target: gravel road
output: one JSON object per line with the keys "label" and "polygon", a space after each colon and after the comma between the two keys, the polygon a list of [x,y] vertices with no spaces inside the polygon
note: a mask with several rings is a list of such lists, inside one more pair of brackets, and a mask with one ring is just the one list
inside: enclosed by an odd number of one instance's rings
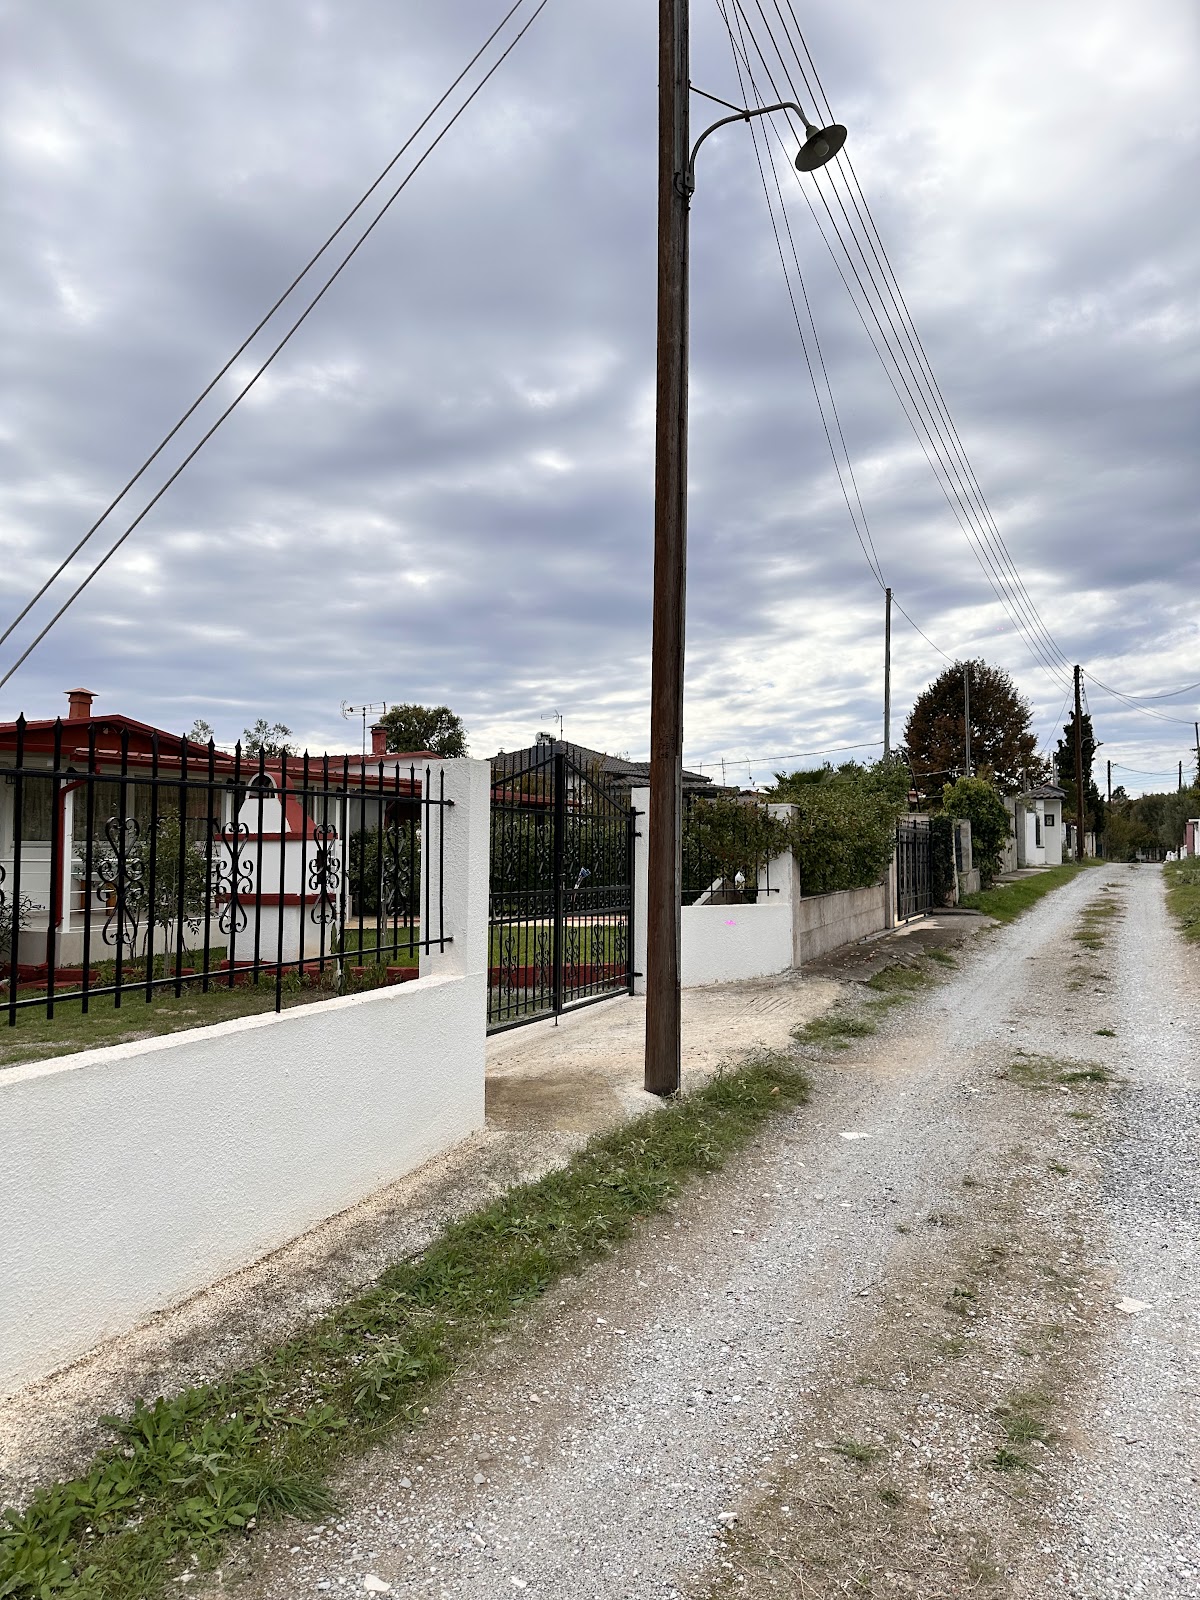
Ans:
{"label": "gravel road", "polygon": [[1103,1158],[1098,1231],[1107,1242],[1119,1296],[1142,1305],[1110,1339],[1084,1396],[1080,1417],[1090,1447],[1077,1457],[1075,1476],[1060,1512],[1061,1556],[1053,1575],[1064,1590],[1082,1596],[1145,1596],[1172,1600],[1200,1595],[1200,1095],[1200,953],[1185,948],[1168,921],[1159,871],[1146,866],[1124,872],[1126,908],[1110,965],[1113,988],[1104,1010],[1115,1033],[1115,1062],[1127,1085],[1117,1098]]}
{"label": "gravel road", "polygon": [[[814,1098],[609,1261],[560,1286],[526,1323],[462,1373],[418,1434],[393,1441],[352,1466],[335,1488],[343,1511],[335,1526],[271,1528],[232,1555],[212,1592],[228,1589],[258,1600],[363,1590],[477,1600],[520,1592],[584,1600],[693,1600],[720,1593],[840,1594],[871,1571],[883,1592],[1181,1596],[1195,1591],[1196,1540],[1194,1308],[1184,1299],[1196,1260],[1196,1004],[1171,987],[1185,966],[1197,994],[1197,964],[1164,921],[1158,872],[1107,867],[1086,874],[962,954],[960,969],[851,1050],[813,1060]],[[1061,1373],[1077,1424],[1068,1449],[1033,1441],[1046,1458],[1017,1477],[981,1466],[1018,1367],[1057,1338],[1064,1349],[1038,1371]],[[1047,1057],[1069,1067],[1099,1061],[1129,1078],[1128,1088],[1014,1083],[1014,1063]],[[1081,951],[1071,940],[1084,904],[1112,891],[1124,907],[1101,951]],[[835,1511],[849,1516],[843,1568],[792,1566]],[[837,1441],[846,1415],[878,1423],[879,1447]],[[875,1527],[880,1505],[912,1508],[907,1524]],[[739,1524],[758,1530],[758,1553],[738,1543]],[[889,1471],[869,1505],[866,1473]],[[1132,1316],[1114,1309],[1123,1296],[1148,1303]],[[928,1356],[940,1338],[953,1358]]]}

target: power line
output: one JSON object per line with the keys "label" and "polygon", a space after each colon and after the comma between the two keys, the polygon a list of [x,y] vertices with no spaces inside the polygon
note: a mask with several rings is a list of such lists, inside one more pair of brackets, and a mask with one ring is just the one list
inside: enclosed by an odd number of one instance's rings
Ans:
{"label": "power line", "polygon": [[[405,188],[529,30],[550,0],[541,0],[527,20],[414,164],[278,343],[221,414],[71,594],[33,641],[0,679],[2,689],[112,557],[259,380],[341,274]],[[249,336],[129,482],[41,590],[0,637],[1,644],[88,540],[229,368],[363,204],[525,1],[518,0],[392,161]]]}
{"label": "power line", "polygon": [[[888,326],[886,330],[826,197],[817,185],[832,230],[841,245],[852,276],[858,284],[863,303],[855,295],[822,222],[804,189],[803,196],[862,324],[929,465],[987,580],[1036,660],[1062,685],[1063,679],[1057,648],[1050,653],[1025,615],[1019,595],[1015,600],[1007,591],[1008,578],[989,549],[987,530],[971,502],[962,474],[945,439],[945,431],[927,399],[914,394],[913,384],[921,392],[922,384],[902,348],[895,349],[896,325],[869,264],[855,239],[867,277],[878,298]],[[734,0],[777,99],[784,96],[740,0]],[[748,52],[743,52],[743,60],[760,105],[766,102],[759,90]],[[772,41],[793,95],[800,96],[772,33]],[[866,321],[863,304],[874,323],[878,338]]]}
{"label": "power line", "polygon": [[[911,406],[906,404],[805,189],[801,191],[863,326],[935,476],[991,586],[1039,665],[1062,685],[1062,670],[1071,664],[1041,617],[991,511],[928,357],[848,150],[830,164],[816,177],[816,186],[831,227]],[[785,1],[817,87],[814,91],[777,0],[771,0],[811,102],[819,113],[822,99],[830,119],[835,115],[790,1]],[[827,181],[888,326],[885,331],[842,231],[820,184]],[[793,97],[801,97],[761,0],[753,0]],[[744,23],[777,99],[784,96],[740,0],[733,0],[740,22]],[[1142,697],[1129,696],[1093,677],[1096,684],[1134,709],[1184,726],[1188,722],[1137,703]],[[839,175],[880,277],[874,272],[838,187]],[[917,371],[903,349],[889,303],[896,313],[904,341],[917,360]],[[742,54],[752,85],[755,79],[743,35]],[[914,395],[905,373],[912,378],[923,404]],[[938,457],[936,466],[926,447],[926,438]],[[1198,683],[1171,693],[1186,693]],[[765,103],[754,84],[759,105]]]}
{"label": "power line", "polygon": [[723,763],[727,766],[734,765],[745,765],[749,767],[758,764],[802,759],[812,757],[880,747],[884,741],[878,740],[860,744],[854,744],[780,755],[760,755],[750,758],[715,757],[711,755],[706,756],[703,761],[691,761],[698,770],[703,770],[703,766]]}

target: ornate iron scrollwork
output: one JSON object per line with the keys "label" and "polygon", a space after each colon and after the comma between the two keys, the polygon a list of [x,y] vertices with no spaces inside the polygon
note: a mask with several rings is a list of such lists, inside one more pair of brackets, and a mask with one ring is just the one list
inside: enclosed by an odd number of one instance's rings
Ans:
{"label": "ornate iron scrollwork", "polygon": [[218,826],[215,830],[216,836],[227,852],[227,858],[214,858],[213,898],[219,902],[218,920],[220,928],[226,935],[241,933],[248,925],[248,915],[242,900],[254,900],[254,858],[247,848],[250,830],[247,822],[240,821]]}
{"label": "ornate iron scrollwork", "polygon": [[310,910],[310,919],[316,924],[327,924],[337,920],[341,896],[342,864],[339,854],[333,847],[339,838],[336,828],[333,824],[321,823],[315,825],[312,836],[315,842],[314,854],[308,866],[307,888],[316,898]]}
{"label": "ornate iron scrollwork", "polygon": [[105,820],[104,831],[108,844],[97,850],[93,867],[91,891],[106,914],[101,936],[104,943],[114,948],[119,943],[133,953],[136,947],[139,929],[148,909],[147,866],[140,824],[134,816],[121,817],[114,815]]}

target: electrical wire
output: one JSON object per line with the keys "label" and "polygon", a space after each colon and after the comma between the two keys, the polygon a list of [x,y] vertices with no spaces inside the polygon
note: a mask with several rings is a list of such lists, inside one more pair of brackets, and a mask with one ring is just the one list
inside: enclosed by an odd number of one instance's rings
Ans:
{"label": "electrical wire", "polygon": [[[757,764],[768,764],[778,761],[786,761],[866,749],[879,748],[883,743],[882,739],[861,744],[854,744],[781,755],[760,755],[753,758],[738,758],[706,756],[703,761],[691,761],[690,765],[700,772],[705,765],[745,765],[749,768]],[[685,765],[689,763],[685,758]]]}
{"label": "electrical wire", "polygon": [[[950,505],[991,586],[1037,663],[1061,684],[1071,663],[1054,639],[1032,599],[985,496],[935,374],[848,151],[845,147],[838,159],[813,176],[824,210],[913,410],[905,403],[805,188],[801,191],[863,326],[948,502],[952,491],[958,506]],[[785,2],[812,75],[811,82],[777,0],[771,1],[816,115],[835,115],[790,0]],[[1098,686],[1134,710],[1185,726],[1188,722],[1139,703],[1148,698],[1169,698],[1200,686],[1195,684],[1157,696],[1133,697],[1094,678]],[[821,185],[827,182],[888,325],[885,331]],[[793,98],[802,98],[761,0],[753,0]],[[784,96],[754,31],[742,0],[732,0],[740,19],[746,24],[776,99]],[[897,337],[897,321],[917,366],[887,336]],[[846,209],[838,183],[839,176],[858,222],[858,230]],[[939,460],[936,467],[920,434],[925,433]],[[905,373],[912,378],[925,405],[917,403]],[[743,37],[742,53],[752,82],[753,71]],[[877,276],[859,238],[860,230],[878,270]]]}
{"label": "electrical wire", "polygon": [[[825,228],[802,184],[801,192],[870,341],[930,467],[987,580],[1037,662],[1062,684],[1062,662],[1046,647],[1023,612],[1019,596],[1015,601],[1006,588],[1006,574],[1000,569],[988,545],[987,530],[967,496],[961,471],[956,472],[954,460],[928,402],[918,397],[920,382],[902,349],[894,349],[895,323],[884,309],[886,329],[819,183],[817,189],[834,235],[838,240],[861,293],[856,297]],[[732,0],[754,45],[775,98],[784,98],[784,90],[777,81],[740,0]],[[742,59],[759,105],[765,104],[747,49],[742,51]],[[883,297],[867,262],[864,268],[877,296]],[[785,72],[788,88],[797,99],[801,97],[790,74]],[[864,305],[876,327],[874,333],[865,318]]]}
{"label": "electrical wire", "polygon": [[231,368],[376,190],[470,71],[525,0],[515,0],[514,4],[396,153],[213,377],[146,458],[58,566],[0,635],[1,646],[75,558]]}
{"label": "electrical wire", "polygon": [[13,664],[0,678],[0,689],[6,684],[103,568],[256,384],[341,274],[411,180],[458,121],[544,10],[550,0],[541,0],[527,20],[408,172],[336,267],[251,377],[134,519],[125,529]]}

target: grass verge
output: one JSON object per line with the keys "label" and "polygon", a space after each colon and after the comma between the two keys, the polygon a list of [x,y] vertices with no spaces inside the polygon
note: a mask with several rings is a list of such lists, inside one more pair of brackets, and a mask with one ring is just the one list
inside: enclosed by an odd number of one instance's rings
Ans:
{"label": "grass verge", "polygon": [[1175,918],[1184,937],[1193,942],[1200,942],[1200,856],[1166,863],[1163,868],[1168,908]]}
{"label": "grass verge", "polygon": [[453,1224],[425,1252],[386,1271],[371,1288],[266,1353],[257,1366],[136,1409],[124,1419],[106,1418],[118,1440],[82,1477],[42,1487],[24,1512],[9,1510],[0,1521],[0,1595],[7,1600],[136,1600],[158,1592],[193,1558],[210,1565],[225,1541],[272,1517],[328,1515],[331,1503],[324,1481],[341,1456],[364,1448],[390,1428],[416,1425],[431,1396],[494,1331],[544,1294],[555,1281],[601,1256],[630,1232],[640,1218],[662,1209],[690,1178],[714,1170],[771,1117],[806,1100],[808,1081],[786,1056],[764,1056],[619,1129],[596,1137],[566,1166]]}
{"label": "grass verge", "polygon": [[1073,880],[1080,872],[1103,863],[1094,859],[1087,859],[1083,864],[1070,863],[1050,869],[1033,876],[995,885],[991,888],[972,895],[965,896],[960,903],[963,907],[981,912],[1005,923],[1013,921],[1038,902],[1043,896]]}

